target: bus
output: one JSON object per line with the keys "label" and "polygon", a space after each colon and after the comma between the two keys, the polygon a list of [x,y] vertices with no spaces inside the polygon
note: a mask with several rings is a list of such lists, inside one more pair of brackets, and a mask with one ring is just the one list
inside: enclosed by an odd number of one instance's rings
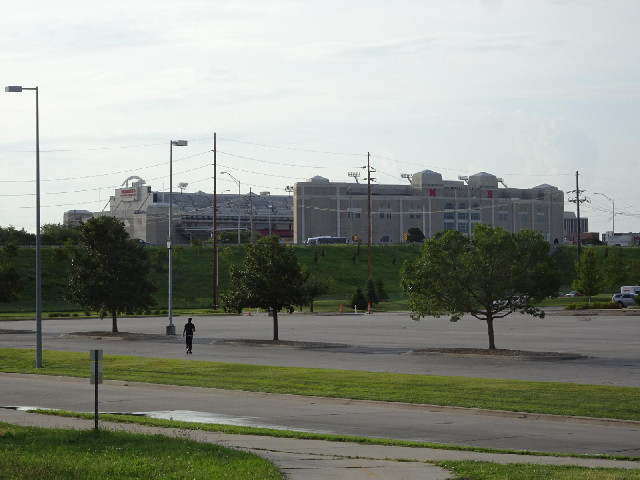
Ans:
{"label": "bus", "polygon": [[347,242],[346,237],[317,236],[319,237],[312,237],[308,238],[305,244],[311,245],[326,244],[346,244]]}

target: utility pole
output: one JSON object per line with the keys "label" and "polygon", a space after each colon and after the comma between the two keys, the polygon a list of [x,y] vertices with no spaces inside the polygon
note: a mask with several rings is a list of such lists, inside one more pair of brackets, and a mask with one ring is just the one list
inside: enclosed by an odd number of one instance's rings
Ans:
{"label": "utility pole", "polygon": [[370,166],[370,154],[368,151],[367,156],[367,166],[362,168],[367,168],[367,206],[368,214],[367,212],[368,219],[367,242],[367,256],[368,276],[368,280],[371,276],[371,236],[372,232],[371,225],[371,181],[376,179],[371,177],[371,173],[377,171]]}
{"label": "utility pole", "polygon": [[250,240],[252,244],[254,243],[254,239],[253,218],[253,200],[252,189],[250,186],[250,196],[249,194],[250,200]]}
{"label": "utility pole", "polygon": [[217,310],[218,304],[218,256],[217,233],[217,191],[216,186],[217,182],[216,171],[217,166],[216,155],[217,151],[216,138],[216,132],[214,132],[213,164],[214,170],[214,174],[213,178],[214,182],[213,189],[214,196],[213,207],[213,252],[214,256],[213,271],[214,286],[213,287],[213,308]]}
{"label": "utility pole", "polygon": [[[580,204],[589,200],[586,198],[580,198],[580,195],[585,191],[579,189],[579,173],[580,172],[576,171],[576,189],[568,193],[575,193],[575,198],[567,200],[572,203],[576,203],[577,207],[577,261],[579,266],[581,251],[581,233],[580,210]],[[577,273],[579,277],[579,270]]]}

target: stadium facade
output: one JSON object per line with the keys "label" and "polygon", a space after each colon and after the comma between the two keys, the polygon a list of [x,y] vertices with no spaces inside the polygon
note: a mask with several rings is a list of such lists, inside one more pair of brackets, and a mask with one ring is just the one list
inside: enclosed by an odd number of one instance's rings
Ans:
{"label": "stadium facade", "polygon": [[[132,238],[139,239],[151,245],[166,245],[168,234],[169,201],[170,193],[154,191],[139,177],[129,177],[121,188],[116,189],[108,204],[108,210],[92,213],[85,210],[71,210],[65,213],[64,224],[74,224],[92,217],[107,215],[113,216],[123,221],[126,229]],[[293,237],[292,212],[292,197],[287,195],[272,195],[268,192],[248,193],[243,195],[229,194],[217,194],[217,231],[232,231],[234,242],[237,230],[252,232],[256,235],[278,234],[284,242],[291,242]],[[200,191],[193,193],[178,191],[171,194],[173,202],[173,244],[187,244],[196,239],[202,241],[210,239],[213,231],[213,195]]]}
{"label": "stadium facade", "polygon": [[[411,183],[400,185],[371,184],[371,244],[402,244],[409,228],[419,228],[427,238],[445,230],[456,230],[470,236],[475,223],[484,223],[503,228],[512,233],[524,229],[532,229],[543,233],[546,240],[552,243],[563,243],[564,193],[556,187],[545,184],[526,189],[500,187],[502,180],[491,174],[483,172],[456,180],[443,180],[442,175],[436,172],[427,170],[408,176]],[[306,182],[299,182],[294,185],[294,206],[293,219],[295,243],[304,243],[309,237],[330,236],[367,240],[368,210],[367,206],[368,186],[364,183],[331,182],[325,178],[317,176]]]}
{"label": "stadium facade", "polygon": [[[388,185],[371,183],[371,214],[372,244],[402,244],[409,228],[419,228],[427,238],[445,230],[456,230],[470,236],[476,222],[501,227],[510,232],[529,229],[541,232],[550,243],[563,243],[564,195],[558,188],[545,184],[527,189],[507,188],[497,176],[483,172],[456,180],[443,180],[441,174],[427,170],[409,176],[410,184]],[[252,232],[256,235],[278,234],[283,242],[304,243],[312,236],[346,237],[348,241],[367,241],[367,183],[332,182],[325,178],[317,176],[308,181],[295,183],[292,195],[272,195],[268,192],[217,195],[217,230],[237,232],[239,223],[241,231]],[[65,213],[64,223],[73,224],[93,216],[110,215],[121,219],[130,235],[152,245],[165,245],[168,238],[169,192],[154,191],[138,176],[128,178],[109,200],[107,211],[93,213],[83,210],[71,210]],[[187,244],[194,239],[202,241],[210,239],[213,231],[213,194],[202,192],[188,193],[181,191],[172,193],[174,244]]]}

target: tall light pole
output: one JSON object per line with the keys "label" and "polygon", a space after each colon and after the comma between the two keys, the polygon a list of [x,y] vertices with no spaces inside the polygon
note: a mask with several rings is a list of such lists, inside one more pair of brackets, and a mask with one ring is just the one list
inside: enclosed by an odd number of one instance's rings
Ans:
{"label": "tall light pole", "polygon": [[241,216],[240,218],[241,212],[241,207],[240,202],[241,202],[240,181],[238,180],[232,175],[228,172],[221,172],[221,174],[224,174],[229,175],[234,182],[238,185],[238,215],[237,238],[237,242],[239,246],[241,243],[241,237],[240,224]]}
{"label": "tall light pole", "polygon": [[172,212],[172,152],[173,146],[187,146],[188,142],[185,140],[172,140],[170,143],[170,185],[169,208],[169,221],[167,245],[168,249],[169,259],[168,296],[168,313],[169,323],[166,328],[166,335],[176,335],[176,330],[174,323],[173,325],[172,316],[173,303],[172,264],[172,223],[173,219]]}
{"label": "tall light pole", "polygon": [[4,92],[21,92],[24,90],[31,90],[35,91],[36,108],[36,368],[42,368],[42,327],[41,323],[42,311],[41,288],[41,256],[40,233],[40,169],[39,146],[39,115],[38,92],[38,86],[30,88],[19,86],[6,86]]}
{"label": "tall light pole", "polygon": [[594,192],[594,194],[596,194],[600,195],[604,197],[612,203],[612,236],[615,235],[615,203],[613,199],[602,193]]}

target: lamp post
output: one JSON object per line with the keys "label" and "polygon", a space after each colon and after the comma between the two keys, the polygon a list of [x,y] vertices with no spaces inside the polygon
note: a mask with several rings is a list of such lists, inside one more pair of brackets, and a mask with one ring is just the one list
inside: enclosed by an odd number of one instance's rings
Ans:
{"label": "lamp post", "polygon": [[271,215],[273,209],[273,205],[269,204],[271,205],[268,205],[269,211],[269,236],[273,235],[272,234],[272,230]]}
{"label": "lamp post", "polygon": [[24,90],[31,90],[35,91],[36,108],[36,368],[42,368],[42,329],[41,320],[42,312],[41,289],[41,256],[40,233],[40,169],[39,146],[39,116],[38,93],[38,86],[30,88],[19,86],[6,86],[4,92],[21,92]]}
{"label": "lamp post", "polygon": [[613,199],[602,193],[594,192],[594,194],[597,194],[602,196],[612,203],[612,236],[615,235],[615,204]]}
{"label": "lamp post", "polygon": [[241,242],[240,223],[241,217],[240,218],[241,212],[241,208],[240,204],[241,200],[240,185],[240,181],[238,180],[232,175],[228,172],[221,172],[221,174],[224,174],[229,175],[234,182],[238,185],[238,215],[237,238],[237,242],[240,246]]}
{"label": "lamp post", "polygon": [[168,315],[169,323],[166,328],[166,335],[176,335],[176,330],[174,323],[173,325],[172,317],[173,299],[172,290],[172,223],[173,219],[172,212],[172,152],[173,146],[187,146],[188,142],[185,140],[172,140],[170,143],[170,184],[169,207],[169,221],[167,245],[169,258],[168,297]]}

